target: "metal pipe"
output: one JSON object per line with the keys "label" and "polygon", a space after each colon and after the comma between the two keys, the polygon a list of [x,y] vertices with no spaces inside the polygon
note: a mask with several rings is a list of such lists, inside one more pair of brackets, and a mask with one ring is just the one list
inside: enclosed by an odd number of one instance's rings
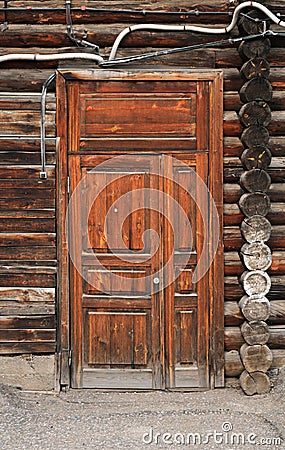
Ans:
{"label": "metal pipe", "polygon": [[54,81],[55,77],[55,73],[54,73],[49,76],[49,77],[45,82],[43,85],[42,89],[41,100],[41,150],[41,166],[40,179],[47,179],[46,164],[45,140],[45,124],[46,102],[46,98],[48,86]]}
{"label": "metal pipe", "polygon": [[0,63],[10,61],[18,60],[37,61],[43,61],[64,60],[83,59],[93,61],[97,63],[105,62],[101,56],[93,54],[87,53],[79,53],[75,52],[73,53],[67,53],[47,54],[43,54],[21,53],[17,54],[17,53],[5,55],[0,56]]}
{"label": "metal pipe", "polygon": [[264,13],[276,24],[282,27],[285,27],[285,22],[280,19],[274,14],[266,7],[258,2],[252,1],[246,1],[235,8],[232,19],[231,23],[227,27],[223,28],[212,28],[190,25],[171,26],[167,25],[163,25],[141,24],[131,26],[124,29],[117,37],[112,47],[110,55],[108,60],[114,60],[119,46],[123,38],[133,31],[143,30],[164,31],[190,31],[211,34],[222,34],[229,33],[235,26],[237,22],[240,12],[245,8],[250,7],[256,8],[260,10]]}

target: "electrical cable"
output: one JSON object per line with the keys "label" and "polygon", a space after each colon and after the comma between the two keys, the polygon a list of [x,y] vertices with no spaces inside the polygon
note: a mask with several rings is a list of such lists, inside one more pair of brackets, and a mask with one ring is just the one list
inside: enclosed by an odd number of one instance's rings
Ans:
{"label": "electrical cable", "polygon": [[233,30],[238,20],[240,13],[244,8],[251,7],[256,8],[260,10],[264,13],[276,24],[282,27],[285,27],[285,22],[280,19],[267,8],[263,5],[257,2],[249,0],[237,6],[234,10],[231,23],[227,27],[223,28],[212,28],[190,25],[179,25],[175,26],[163,25],[141,24],[131,26],[124,29],[117,37],[112,47],[110,55],[108,60],[114,60],[116,56],[117,51],[122,40],[125,37],[131,32],[140,30],[149,31],[188,31],[204,33],[211,34],[224,34],[228,33]]}
{"label": "electrical cable", "polygon": [[223,46],[229,44],[233,44],[238,43],[244,41],[248,41],[258,39],[262,37],[273,36],[280,36],[284,37],[285,33],[280,33],[267,30],[262,33],[235,38],[230,38],[223,40],[214,41],[207,43],[198,44],[170,49],[151,52],[138,55],[134,55],[130,57],[117,58],[113,60],[104,61],[99,63],[100,68],[105,68],[114,66],[120,64],[128,63],[146,59],[178,53],[201,49],[208,48],[213,48]]}

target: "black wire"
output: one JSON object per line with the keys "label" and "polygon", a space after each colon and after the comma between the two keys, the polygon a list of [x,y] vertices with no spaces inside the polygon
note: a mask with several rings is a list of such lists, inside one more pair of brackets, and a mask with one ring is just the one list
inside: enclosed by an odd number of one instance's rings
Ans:
{"label": "black wire", "polygon": [[91,48],[94,52],[99,53],[99,46],[88,41],[83,39],[83,38],[80,40],[76,38],[73,26],[71,14],[71,2],[70,0],[66,0],[65,4],[66,6],[66,18],[67,30],[67,34],[71,41],[75,43],[78,47],[87,47]]}
{"label": "black wire", "polygon": [[268,30],[263,33],[235,38],[230,38],[223,40],[208,42],[210,43],[197,44],[190,46],[180,47],[172,49],[163,50],[136,55],[129,57],[125,57],[100,63],[99,64],[100,67],[103,68],[114,66],[120,64],[128,63],[145,59],[168,55],[171,54],[180,53],[195,50],[206,48],[213,48],[223,46],[229,44],[233,44],[244,41],[259,39],[262,37],[280,35],[285,37],[285,33],[276,33]]}

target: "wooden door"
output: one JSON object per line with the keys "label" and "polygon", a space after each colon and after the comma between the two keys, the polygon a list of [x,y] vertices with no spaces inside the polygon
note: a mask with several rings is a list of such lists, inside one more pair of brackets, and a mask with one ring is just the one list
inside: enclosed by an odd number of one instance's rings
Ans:
{"label": "wooden door", "polygon": [[[69,111],[65,129],[66,155],[70,184],[68,211],[68,223],[70,266],[69,291],[70,302],[72,363],[71,368],[71,383],[72,387],[143,389],[206,388],[210,386],[211,372],[216,376],[216,385],[222,384],[221,322],[218,317],[222,307],[222,274],[214,269],[222,262],[220,233],[221,223],[215,222],[215,214],[221,216],[220,141],[220,133],[212,127],[221,125],[219,109],[213,102],[220,99],[220,78],[215,74],[210,75],[176,74],[124,73],[103,73],[99,70],[93,79],[76,81],[68,74],[64,81],[58,76],[59,85]],[[214,176],[211,170],[211,164],[218,169]],[[211,358],[215,345],[217,349],[216,358]],[[218,233],[211,232],[211,225],[218,228]]]}

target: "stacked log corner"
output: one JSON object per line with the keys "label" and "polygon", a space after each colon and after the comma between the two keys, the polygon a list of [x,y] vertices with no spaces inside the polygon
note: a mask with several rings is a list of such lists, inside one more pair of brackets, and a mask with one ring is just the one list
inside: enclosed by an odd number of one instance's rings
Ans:
{"label": "stacked log corner", "polygon": [[[268,173],[268,168],[271,161],[271,152],[268,147],[269,135],[267,127],[271,121],[271,110],[268,104],[272,98],[272,86],[269,80],[270,67],[266,57],[270,49],[270,41],[262,37],[258,40],[243,42],[239,48],[239,52],[244,62],[240,72],[244,82],[240,90],[240,99],[243,104],[239,111],[239,116],[243,129],[241,140],[244,148],[240,158],[244,170],[240,177],[240,185],[243,192],[239,200],[239,206],[245,217],[241,225],[241,233],[245,242],[240,249],[240,257],[245,268],[239,280],[245,293],[239,302],[244,321],[240,326],[241,334],[245,342],[239,350],[240,358],[243,368],[239,381],[242,389],[248,395],[267,393],[270,389],[270,380],[266,373],[270,367],[273,359],[271,351],[267,345],[270,337],[269,327],[266,322],[270,314],[270,304],[266,296],[271,288],[271,279],[267,272],[272,262],[272,253],[267,243],[271,234],[271,225],[266,217],[270,210],[270,199],[268,193],[271,183],[271,179]],[[244,17],[239,22],[240,33],[244,35],[251,34],[255,23]],[[246,14],[256,17],[256,10],[251,10]]]}

